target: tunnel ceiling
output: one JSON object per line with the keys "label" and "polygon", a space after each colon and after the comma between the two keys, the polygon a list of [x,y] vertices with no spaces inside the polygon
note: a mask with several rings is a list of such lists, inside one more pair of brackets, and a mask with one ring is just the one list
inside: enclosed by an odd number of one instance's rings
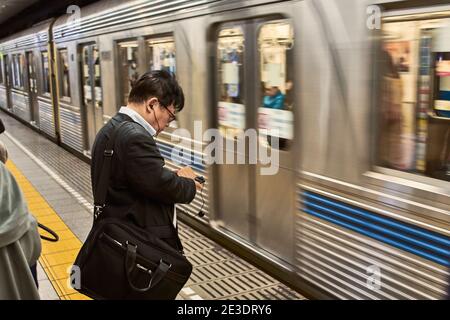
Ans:
{"label": "tunnel ceiling", "polygon": [[99,0],[60,0],[56,1],[30,0],[0,0],[0,39],[4,38],[12,34],[31,27],[38,22],[60,15],[65,14],[68,6],[73,5],[84,6]]}

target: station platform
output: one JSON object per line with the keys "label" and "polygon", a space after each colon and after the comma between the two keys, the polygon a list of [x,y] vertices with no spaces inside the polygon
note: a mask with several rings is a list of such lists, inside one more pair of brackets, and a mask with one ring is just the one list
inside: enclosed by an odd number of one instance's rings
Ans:
{"label": "station platform", "polygon": [[[57,243],[42,241],[43,248],[38,267],[39,291],[42,300],[82,300],[88,298],[74,291],[68,284],[68,271],[76,256],[92,225],[92,195],[90,183],[90,169],[89,165],[20,122],[0,110],[0,116],[7,130],[0,137],[8,149],[9,157],[7,167],[15,176],[26,198],[29,209],[39,222],[56,231],[60,238]],[[230,252],[185,224],[179,221],[180,236],[184,246],[186,255],[194,267],[191,277],[176,299],[183,300],[222,300],[226,299],[253,300],[301,300],[306,298],[264,272]]]}

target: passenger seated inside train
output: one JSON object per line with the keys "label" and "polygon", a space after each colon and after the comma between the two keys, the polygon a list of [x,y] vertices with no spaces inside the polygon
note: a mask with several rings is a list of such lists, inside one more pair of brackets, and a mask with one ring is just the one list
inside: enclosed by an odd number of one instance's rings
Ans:
{"label": "passenger seated inside train", "polygon": [[[283,93],[278,86],[270,86],[264,85],[263,107],[266,108],[280,110],[288,110],[292,108],[293,99],[292,94],[293,82],[290,80],[286,82],[285,89],[286,94]],[[278,147],[279,150],[289,150],[289,139],[279,138]],[[267,142],[269,146],[276,147],[272,145],[272,136],[268,135],[267,138]]]}
{"label": "passenger seated inside train", "polygon": [[263,107],[267,108],[276,109],[284,109],[285,97],[285,96],[277,86],[271,86],[265,88],[265,95],[263,101]]}

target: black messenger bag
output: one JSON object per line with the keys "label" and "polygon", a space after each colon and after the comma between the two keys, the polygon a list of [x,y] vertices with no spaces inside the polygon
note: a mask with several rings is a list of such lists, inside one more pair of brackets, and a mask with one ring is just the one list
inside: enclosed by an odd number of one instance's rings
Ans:
{"label": "black messenger bag", "polygon": [[94,196],[95,207],[94,212],[94,224],[85,242],[77,256],[71,272],[71,285],[77,291],[94,299],[139,299],[143,300],[158,299],[175,299],[177,295],[189,278],[192,271],[192,266],[181,251],[174,248],[161,239],[174,236],[182,249],[175,227],[171,224],[165,226],[149,227],[150,231],[136,226],[133,222],[108,216],[107,210],[106,197],[109,182],[114,143],[116,135],[122,125],[127,122],[122,122],[113,132],[104,152],[104,162],[97,191]]}

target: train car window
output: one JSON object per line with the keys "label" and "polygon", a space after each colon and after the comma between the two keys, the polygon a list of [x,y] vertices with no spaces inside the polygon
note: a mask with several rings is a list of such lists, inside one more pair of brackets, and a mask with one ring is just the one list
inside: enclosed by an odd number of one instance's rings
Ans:
{"label": "train car window", "polygon": [[128,96],[133,84],[139,77],[138,42],[136,41],[130,41],[126,42],[118,43],[119,51],[119,58],[120,68],[119,72],[120,76],[121,104],[123,106],[127,105]]}
{"label": "train car window", "polygon": [[50,92],[50,86],[49,69],[49,65],[48,52],[44,51],[42,53],[41,51],[42,70],[43,70],[42,75],[42,83],[43,85],[42,90],[42,94],[49,94]]}
{"label": "train car window", "polygon": [[404,20],[400,19],[385,18],[383,22],[383,42],[380,62],[381,66],[380,85],[378,152],[378,165],[392,169],[423,175],[450,182],[450,40],[450,12],[442,13],[442,18],[437,18],[436,13],[432,16],[421,14],[417,15],[417,20],[409,18]]}
{"label": "train car window", "polygon": [[266,22],[259,30],[258,45],[260,56],[261,101],[258,113],[258,124],[260,133],[266,136],[267,143],[270,147],[272,139],[269,131],[275,130],[273,136],[279,137],[279,150],[289,150],[293,136],[293,100],[294,94],[293,89],[294,85],[292,75],[293,70],[287,66],[292,65],[294,40],[293,27],[289,22],[283,21]]}
{"label": "train car window", "polygon": [[218,115],[219,129],[223,135],[232,139],[244,131],[246,124],[245,102],[243,97],[244,87],[244,34],[241,27],[237,26],[236,27],[224,28],[219,31],[217,44],[218,84],[219,92]]}
{"label": "train car window", "polygon": [[67,49],[60,49],[59,51],[58,49],[59,65],[59,91],[61,97],[70,99],[71,95],[70,88],[70,77],[69,58]]}
{"label": "train car window", "polygon": [[165,37],[163,38],[154,38],[147,40],[146,50],[147,64],[147,69],[152,71],[157,70],[164,70],[168,71],[172,73],[176,73],[176,55],[174,37]]}

